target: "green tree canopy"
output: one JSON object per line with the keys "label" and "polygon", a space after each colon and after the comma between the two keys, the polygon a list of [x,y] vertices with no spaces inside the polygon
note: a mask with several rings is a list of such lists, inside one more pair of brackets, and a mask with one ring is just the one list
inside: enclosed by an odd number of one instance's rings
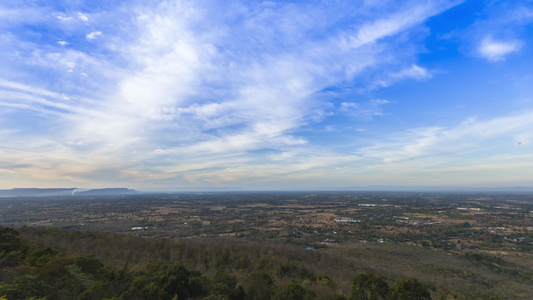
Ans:
{"label": "green tree canopy", "polygon": [[353,280],[352,285],[352,290],[350,298],[352,300],[372,300],[387,299],[389,292],[389,286],[385,278],[386,277],[378,276],[372,273],[366,273],[357,275]]}
{"label": "green tree canopy", "polygon": [[404,300],[431,300],[431,295],[430,286],[417,280],[416,278],[412,278],[408,279],[404,279],[399,281],[392,287],[391,292],[391,299]]}

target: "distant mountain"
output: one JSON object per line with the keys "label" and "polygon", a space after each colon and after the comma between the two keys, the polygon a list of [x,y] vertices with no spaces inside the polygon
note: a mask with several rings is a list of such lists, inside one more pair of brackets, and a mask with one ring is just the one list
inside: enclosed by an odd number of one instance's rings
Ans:
{"label": "distant mountain", "polygon": [[85,196],[93,196],[114,195],[136,194],[138,192],[134,190],[126,188],[106,188],[102,189],[94,189],[83,191],[76,191],[75,190],[74,195]]}
{"label": "distant mountain", "polygon": [[115,188],[93,189],[85,190],[74,188],[43,188],[45,189],[37,188],[17,188],[9,190],[0,190],[0,197],[39,197],[62,196],[96,196],[115,195],[134,194],[138,192],[134,190],[126,188]]}

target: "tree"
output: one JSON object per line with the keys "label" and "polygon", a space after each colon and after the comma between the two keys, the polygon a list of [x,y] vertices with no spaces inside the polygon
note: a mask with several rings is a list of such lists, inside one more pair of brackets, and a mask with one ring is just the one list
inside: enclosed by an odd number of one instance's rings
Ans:
{"label": "tree", "polygon": [[352,290],[350,298],[352,300],[373,300],[386,299],[388,295],[389,291],[389,286],[385,278],[386,277],[378,276],[372,273],[358,274],[353,280],[352,285]]}
{"label": "tree", "polygon": [[6,227],[0,227],[0,267],[12,267],[18,265],[24,259],[29,247],[27,240],[19,236],[19,233],[14,229]]}
{"label": "tree", "polygon": [[214,282],[211,291],[211,295],[213,299],[244,299],[245,295],[244,290],[241,286],[237,286],[237,280],[235,276],[230,275],[224,271],[220,270],[216,274],[214,278]]}
{"label": "tree", "polygon": [[245,282],[245,291],[248,299],[257,300],[269,300],[274,293],[275,289],[274,282],[270,275],[263,270],[253,271],[246,279]]}
{"label": "tree", "polygon": [[80,268],[80,269],[83,273],[87,273],[93,276],[98,276],[100,272],[104,265],[103,264],[100,260],[96,259],[93,255],[81,255],[76,257],[75,261],[75,265]]}
{"label": "tree", "polygon": [[422,283],[415,278],[405,279],[398,281],[391,290],[391,299],[404,300],[431,300],[431,296],[430,287],[428,284]]}
{"label": "tree", "polygon": [[144,274],[141,274],[134,279],[130,287],[124,294],[125,298],[132,299],[170,299],[177,295],[179,299],[184,299],[201,296],[205,294],[205,290],[199,279],[201,273],[197,271],[193,271],[189,270],[179,263],[162,262],[150,266]]}
{"label": "tree", "polygon": [[8,299],[25,299],[33,297],[42,297],[46,296],[46,292],[50,287],[45,283],[39,280],[37,276],[33,275],[22,275],[15,278],[12,284],[0,283],[0,295],[4,295]]}
{"label": "tree", "polygon": [[278,289],[278,290],[274,297],[275,300],[301,300],[314,299],[316,295],[313,291],[309,289],[304,287],[300,284],[294,279],[290,279],[289,284],[286,286]]}

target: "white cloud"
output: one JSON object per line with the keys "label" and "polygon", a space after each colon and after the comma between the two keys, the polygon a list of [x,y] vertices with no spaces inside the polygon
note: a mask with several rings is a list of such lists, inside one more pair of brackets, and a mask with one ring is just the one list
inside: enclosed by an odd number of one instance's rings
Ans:
{"label": "white cloud", "polygon": [[397,12],[383,18],[380,18],[373,22],[361,26],[354,35],[348,36],[344,42],[346,46],[356,48],[368,44],[395,34],[420,23],[429,17],[442,11],[450,7],[458,4],[458,2],[448,1],[437,2],[432,1],[428,1],[424,3],[416,3],[415,5],[408,3]]}
{"label": "white cloud", "polygon": [[365,91],[369,91],[374,90],[380,88],[391,86],[393,84],[403,80],[407,80],[411,79],[420,81],[429,79],[433,76],[432,72],[423,67],[414,64],[408,67],[402,69],[398,71],[392,71],[389,73],[384,75],[376,81],[370,84],[361,90]]}
{"label": "white cloud", "polygon": [[66,17],[62,15],[58,15],[57,18],[58,19],[62,21],[67,21],[72,20],[72,17]]}
{"label": "white cloud", "polygon": [[86,23],[89,21],[89,18],[84,14],[80,12],[79,11],[77,15],[80,20]]}
{"label": "white cloud", "polygon": [[391,103],[392,102],[384,99],[375,99],[365,102],[358,103],[350,102],[343,102],[340,104],[339,111],[347,114],[353,117],[368,120],[375,116],[383,116],[383,105]]}
{"label": "white cloud", "polygon": [[[4,2],[0,2],[0,26],[7,24],[35,23],[44,21],[48,17],[41,10],[36,7],[31,5],[18,7],[17,3]],[[5,31],[2,32],[5,33]]]}
{"label": "white cloud", "polygon": [[357,103],[349,102],[342,102],[340,106],[340,111],[345,112],[350,112],[355,110],[359,107]]}
{"label": "white cloud", "polygon": [[0,78],[0,88],[11,90],[23,91],[21,92],[32,94],[46,97],[50,97],[58,99],[64,99],[62,100],[69,99],[64,95],[47,90],[36,87],[23,84],[16,82],[5,80],[4,80]]}
{"label": "white cloud", "polygon": [[95,31],[93,32],[92,32],[86,35],[86,39],[89,40],[93,40],[97,38],[98,36],[102,34],[102,32],[100,31]]}
{"label": "white cloud", "polygon": [[58,44],[62,46],[64,46],[68,45],[68,42],[64,41],[57,41]]}
{"label": "white cloud", "polygon": [[482,152],[491,150],[487,145],[494,147],[507,145],[507,148],[517,146],[517,141],[521,141],[525,144],[529,144],[533,136],[528,133],[533,132],[533,111],[525,114],[499,118],[483,121],[473,119],[467,120],[453,128],[435,127],[426,127],[413,129],[397,136],[387,141],[376,143],[376,145],[359,149],[359,153],[365,157],[374,158],[386,162],[406,161],[430,156],[434,158],[450,155],[461,156],[471,152]]}
{"label": "white cloud", "polygon": [[0,136],[6,136],[17,132],[20,130],[12,129],[0,129]]}
{"label": "white cloud", "polygon": [[428,79],[432,77],[432,74],[426,69],[417,65],[413,65],[409,68],[406,68],[396,73],[391,74],[390,77],[397,80],[410,79],[423,80]]}
{"label": "white cloud", "polygon": [[515,40],[507,41],[500,40],[496,40],[489,36],[484,38],[478,48],[478,53],[483,57],[492,62],[503,60],[510,54],[519,51],[522,45],[520,41]]}

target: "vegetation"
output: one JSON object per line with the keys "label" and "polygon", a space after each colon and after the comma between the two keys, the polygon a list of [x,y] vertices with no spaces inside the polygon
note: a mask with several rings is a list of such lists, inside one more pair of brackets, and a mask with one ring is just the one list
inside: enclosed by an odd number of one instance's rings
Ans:
{"label": "vegetation", "polygon": [[[306,269],[291,265],[281,265],[276,278],[280,284],[272,277],[273,261],[259,260],[257,268],[251,268],[249,272],[238,271],[244,285],[239,285],[237,277],[226,272],[230,261],[220,263],[213,277],[198,271],[189,269],[180,262],[154,260],[150,263],[116,267],[117,262],[105,264],[93,255],[83,253],[76,256],[63,250],[55,250],[39,242],[32,243],[11,228],[0,228],[2,280],[0,292],[7,299],[189,299],[201,298],[214,299],[318,299],[315,289],[320,288],[320,298],[335,299],[344,299],[343,295],[335,294],[334,283],[326,276],[318,278]],[[55,233],[25,228],[22,232],[42,237]],[[86,238],[88,234],[96,243],[100,235],[92,233],[77,233],[78,237]],[[361,276],[365,278],[379,278],[370,273],[356,277],[354,287]],[[155,246],[161,251],[168,251],[169,244]],[[412,287],[403,287],[396,292],[400,296]],[[356,295],[361,290],[354,288],[351,294]],[[297,276],[285,279],[289,274]],[[53,242],[46,237],[44,241]],[[410,281],[418,282],[415,278]],[[387,289],[387,283],[383,281]]]}

